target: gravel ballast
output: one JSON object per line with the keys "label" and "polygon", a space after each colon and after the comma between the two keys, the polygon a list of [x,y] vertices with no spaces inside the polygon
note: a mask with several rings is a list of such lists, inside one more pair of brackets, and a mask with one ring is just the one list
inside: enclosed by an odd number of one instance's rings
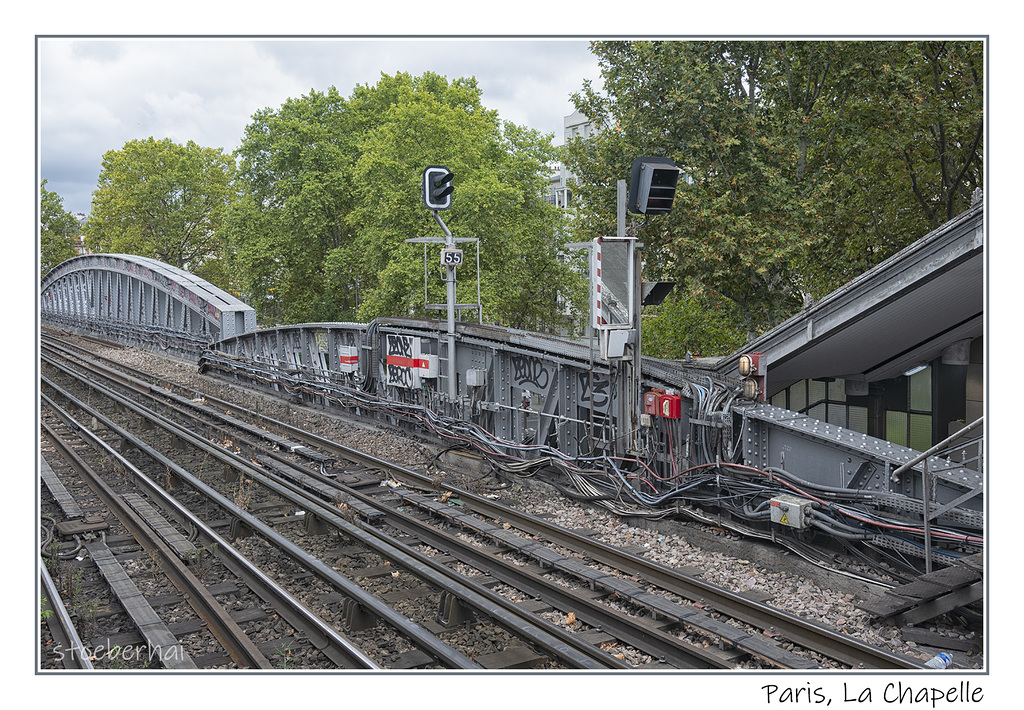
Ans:
{"label": "gravel ballast", "polygon": [[[935,645],[923,646],[904,638],[903,629],[876,621],[856,605],[863,599],[884,589],[861,579],[852,566],[848,577],[842,569],[828,571],[773,546],[741,539],[729,531],[691,522],[622,519],[602,508],[576,503],[542,486],[517,484],[501,486],[492,477],[488,488],[482,479],[473,492],[488,491],[503,502],[542,515],[565,528],[595,530],[594,537],[609,544],[642,549],[648,559],[682,569],[707,582],[735,592],[750,594],[790,613],[830,627],[890,651],[924,661],[945,649],[941,641],[947,638],[958,650],[974,644],[970,651],[954,650],[953,669],[985,669],[982,638],[977,632],[943,617],[944,623],[930,622],[919,630],[931,632]],[[423,467],[428,461],[424,444],[397,432],[385,431],[308,408],[301,407],[198,373],[195,365],[131,348],[100,348],[93,342],[84,345],[110,359],[141,369],[202,393],[232,401],[241,406],[303,428],[390,461],[413,467]],[[441,465],[445,475],[455,477],[467,474]]]}

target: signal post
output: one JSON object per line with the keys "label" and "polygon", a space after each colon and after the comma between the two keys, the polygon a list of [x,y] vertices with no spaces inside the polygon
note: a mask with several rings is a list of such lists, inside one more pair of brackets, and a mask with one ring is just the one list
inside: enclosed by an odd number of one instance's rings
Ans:
{"label": "signal post", "polygon": [[[456,310],[475,307],[480,312],[479,295],[479,240],[475,238],[455,238],[438,213],[450,208],[453,201],[453,185],[454,173],[445,166],[433,165],[424,169],[422,184],[422,198],[426,206],[431,210],[433,217],[444,233],[444,237],[428,237],[408,239],[407,243],[443,243],[439,264],[444,267],[447,299],[444,305],[425,303],[427,309],[447,310],[448,386],[448,398],[454,402],[458,397],[455,361],[456,350],[455,335]],[[463,242],[478,242],[477,253],[478,304],[456,304],[456,269],[463,264],[464,251],[456,245]],[[425,266],[425,298],[427,287]],[[479,316],[482,322],[482,311]]]}

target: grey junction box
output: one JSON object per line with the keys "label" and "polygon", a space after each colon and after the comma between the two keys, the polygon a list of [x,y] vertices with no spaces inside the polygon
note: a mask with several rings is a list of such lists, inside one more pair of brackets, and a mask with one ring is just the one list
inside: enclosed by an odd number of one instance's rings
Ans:
{"label": "grey junction box", "polygon": [[803,529],[809,526],[812,506],[810,500],[783,494],[770,499],[770,512],[772,522],[799,529]]}

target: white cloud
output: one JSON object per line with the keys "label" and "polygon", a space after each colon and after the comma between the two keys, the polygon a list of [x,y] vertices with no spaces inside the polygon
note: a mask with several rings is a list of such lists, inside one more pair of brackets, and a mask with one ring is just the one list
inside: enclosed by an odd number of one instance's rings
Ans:
{"label": "white cloud", "polygon": [[151,137],[186,141],[230,151],[237,147],[253,114],[263,108],[277,108],[287,99],[334,86],[346,97],[359,85],[375,85],[382,74],[435,72],[451,79],[476,76],[486,108],[497,110],[502,119],[555,135],[555,143],[561,143],[562,117],[572,112],[569,95],[581,87],[585,78],[597,79],[597,64],[583,40],[455,39],[187,39],[165,38],[114,39],[96,38],[41,38],[38,43],[39,77],[38,95],[41,177],[49,179],[48,188],[62,195],[70,211],[87,211],[104,151],[117,149],[130,140]]}

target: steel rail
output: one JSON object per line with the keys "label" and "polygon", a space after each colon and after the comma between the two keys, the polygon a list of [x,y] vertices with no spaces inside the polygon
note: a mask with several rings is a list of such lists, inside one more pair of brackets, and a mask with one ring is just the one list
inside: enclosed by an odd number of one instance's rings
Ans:
{"label": "steel rail", "polygon": [[[127,471],[151,499],[158,500],[163,508],[172,512],[180,522],[192,527],[221,562],[263,600],[273,605],[280,615],[294,627],[306,635],[311,644],[341,668],[364,669],[375,669],[380,667],[342,635],[332,628],[232,547],[227,541],[170,495],[150,478],[98,437],[93,437],[96,445],[103,447],[105,455],[114,458]],[[51,409],[58,407],[45,395],[40,395]],[[70,415],[63,413],[69,419]]]}
{"label": "steel rail", "polygon": [[45,620],[54,640],[56,649],[62,649],[61,662],[67,670],[92,670],[94,667],[69,614],[61,598],[58,590],[41,556],[39,560],[40,580],[45,596],[44,612],[49,610],[52,614]]}
{"label": "steel rail", "polygon": [[[272,667],[268,660],[231,617],[223,607],[160,537],[137,513],[124,503],[120,496],[94,472],[90,466],[80,457],[56,431],[45,422],[40,422],[44,433],[65,460],[88,484],[108,508],[144,548],[159,555],[162,569],[175,586],[180,590],[189,604],[208,625],[209,629],[222,644],[234,661],[242,667],[268,669]],[[85,429],[45,395],[40,396],[55,415],[91,445],[101,441]],[[103,449],[113,452],[103,441]]]}
{"label": "steel rail", "polygon": [[[307,509],[307,514],[311,514],[408,569],[421,578],[458,597],[513,633],[549,651],[574,667],[596,669],[630,667],[606,653],[563,634],[553,625],[536,617],[527,618],[520,609],[499,595],[480,585],[453,579],[451,570],[427,556],[399,543],[375,528],[361,528],[350,523],[304,489],[289,482],[272,479],[265,472],[250,466],[244,460],[194,435],[190,431],[154,412],[144,413],[141,409],[137,412],[159,425],[174,431],[175,435],[187,440],[283,497]],[[122,406],[137,408],[135,404],[122,399]]]}
{"label": "steel rail", "polygon": [[[307,568],[351,598],[372,614],[390,625],[443,665],[450,668],[479,668],[478,664],[449,646],[418,624],[402,615],[320,560],[310,555],[299,546],[203,482],[173,461],[99,412],[78,400],[58,386],[42,377],[42,381],[76,403],[81,408],[144,453],[158,462],[193,488],[227,511],[245,526],[279,549],[299,564]],[[234,466],[247,475],[262,476],[258,472],[237,460],[223,457],[224,451],[161,417],[110,391],[103,393],[123,407],[161,426],[169,425],[175,433],[201,449]],[[104,391],[103,387],[94,382],[85,382],[89,386]],[[50,362],[63,370],[63,366]]]}

